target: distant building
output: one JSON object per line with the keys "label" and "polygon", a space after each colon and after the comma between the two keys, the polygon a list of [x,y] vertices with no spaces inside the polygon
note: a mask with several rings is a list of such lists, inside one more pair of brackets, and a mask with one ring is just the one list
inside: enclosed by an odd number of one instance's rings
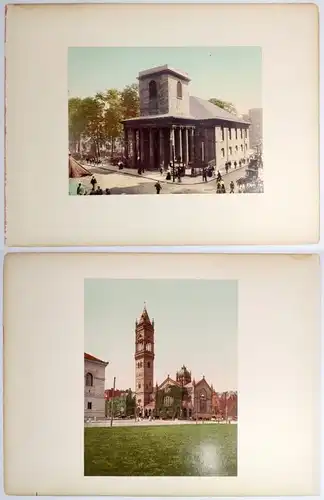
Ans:
{"label": "distant building", "polygon": [[87,353],[84,353],[84,418],[105,418],[105,370],[108,364],[108,363]]}
{"label": "distant building", "polygon": [[175,161],[186,167],[200,166],[204,164],[218,168],[223,167],[225,163],[246,160],[249,154],[249,123],[206,100],[190,95],[190,77],[185,73],[165,65],[140,72],[138,76],[140,99],[140,117],[124,120],[125,146],[125,155],[132,167],[142,166],[149,169],[158,169],[168,166]]}
{"label": "distant building", "polygon": [[120,398],[125,398],[127,394],[127,391],[123,390],[116,389],[110,388],[112,389],[106,389],[104,392],[105,396],[105,400],[110,401],[111,399]]}
{"label": "distant building", "polygon": [[161,416],[159,413],[162,407],[164,416],[174,417],[204,419],[210,419],[217,414],[225,418],[229,417],[236,418],[237,394],[233,392],[222,393],[225,397],[215,392],[212,384],[208,383],[204,376],[197,382],[192,378],[192,374],[184,365],[176,374],[174,379],[169,376],[160,384],[154,384],[154,360],[155,356],[154,345],[155,336],[154,321],[150,319],[145,306],[142,314],[135,324],[135,384],[137,412],[143,417],[156,416]]}
{"label": "distant building", "polygon": [[254,148],[262,143],[263,135],[263,112],[262,108],[255,108],[249,110],[249,118],[251,123],[250,132],[250,144],[251,148]]}

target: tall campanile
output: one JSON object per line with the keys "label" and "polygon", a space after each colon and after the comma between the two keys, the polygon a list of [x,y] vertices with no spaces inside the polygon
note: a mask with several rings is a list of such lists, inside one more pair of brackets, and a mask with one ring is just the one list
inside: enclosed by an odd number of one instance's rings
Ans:
{"label": "tall campanile", "polygon": [[137,407],[143,409],[150,401],[150,396],[153,392],[154,384],[154,320],[151,321],[147,312],[146,305],[144,305],[143,311],[139,319],[135,324],[135,381],[136,401]]}

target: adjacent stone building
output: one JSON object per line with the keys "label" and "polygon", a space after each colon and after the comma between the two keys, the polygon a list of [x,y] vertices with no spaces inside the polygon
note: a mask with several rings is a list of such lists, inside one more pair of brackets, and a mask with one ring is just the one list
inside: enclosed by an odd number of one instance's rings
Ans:
{"label": "adjacent stone building", "polygon": [[140,99],[140,117],[124,120],[124,143],[125,155],[130,165],[136,167],[143,166],[147,169],[154,169],[165,168],[176,162],[181,165],[190,168],[206,165],[222,168],[226,162],[238,162],[248,158],[249,150],[249,122],[244,120],[205,100],[190,95],[190,79],[187,74],[165,65],[140,72],[138,76]]}
{"label": "adjacent stone building", "polygon": [[87,353],[84,353],[84,415],[85,419],[90,418],[105,418],[105,370],[108,364],[108,363]]}
{"label": "adjacent stone building", "polygon": [[143,417],[156,416],[163,410],[163,414],[170,417],[204,419],[209,419],[215,416],[236,418],[237,405],[232,404],[230,413],[228,409],[229,394],[234,395],[235,403],[237,400],[237,393],[223,393],[224,397],[214,391],[213,385],[207,382],[204,376],[198,381],[194,380],[190,371],[184,365],[176,374],[174,379],[169,376],[160,384],[154,384],[155,334],[154,320],[150,320],[146,307],[144,309],[140,317],[135,323],[135,385],[137,413]]}
{"label": "adjacent stone building", "polygon": [[252,148],[256,148],[262,144],[263,136],[263,113],[262,108],[254,108],[249,110],[249,119],[251,124],[250,127],[250,143]]}

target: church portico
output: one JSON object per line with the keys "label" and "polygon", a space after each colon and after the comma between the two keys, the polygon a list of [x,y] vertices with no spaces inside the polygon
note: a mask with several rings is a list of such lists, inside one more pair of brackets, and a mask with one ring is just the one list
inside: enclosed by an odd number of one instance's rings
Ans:
{"label": "church portico", "polygon": [[125,126],[124,155],[128,161],[128,165],[135,168],[143,167],[148,170],[157,170],[161,168],[166,168],[175,162],[188,166],[194,159],[195,140],[194,129],[193,125],[182,125],[163,123],[159,124],[147,124],[144,122],[136,124],[136,128],[131,126]]}

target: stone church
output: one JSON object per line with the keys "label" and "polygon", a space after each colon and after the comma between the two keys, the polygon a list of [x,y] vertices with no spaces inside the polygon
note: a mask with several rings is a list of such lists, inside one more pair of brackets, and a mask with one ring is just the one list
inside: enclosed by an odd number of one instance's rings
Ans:
{"label": "stone church", "polygon": [[[212,385],[203,377],[197,382],[193,379],[190,371],[184,366],[177,372],[174,379],[169,376],[159,385],[154,383],[154,361],[155,357],[154,344],[154,337],[155,331],[154,320],[150,320],[146,307],[135,324],[135,366],[136,402],[139,414],[143,416],[153,416],[158,414],[157,402],[160,396],[164,399],[161,403],[164,410],[170,409],[169,416],[186,418],[209,419],[216,414],[216,409],[213,403],[215,392]],[[175,407],[175,398],[178,398],[179,404]]]}
{"label": "stone church", "polygon": [[190,95],[190,78],[185,72],[176,70],[165,65],[140,72],[138,76],[140,100],[140,117],[124,120],[124,133],[125,155],[130,166],[137,167],[142,165],[147,169],[154,169],[165,168],[176,162],[187,168],[206,166],[211,166],[217,169],[223,167],[226,162],[237,163],[247,160],[249,153],[249,127],[250,123],[201,98]]}

